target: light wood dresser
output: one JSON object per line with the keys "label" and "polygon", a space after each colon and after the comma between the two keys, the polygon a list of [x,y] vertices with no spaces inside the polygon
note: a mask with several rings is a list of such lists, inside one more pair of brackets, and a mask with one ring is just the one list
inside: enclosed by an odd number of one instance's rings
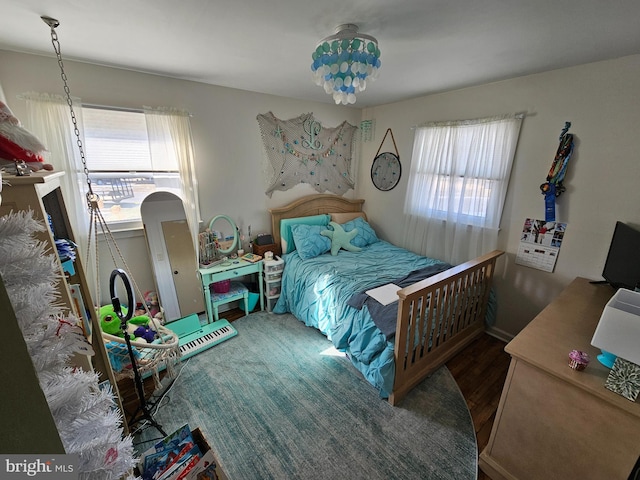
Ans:
{"label": "light wood dresser", "polygon": [[[505,348],[512,358],[489,441],[480,458],[480,468],[494,480],[564,479],[627,480],[640,454],[640,405],[608,390],[604,386],[609,370],[595,359],[599,351],[590,345],[591,338],[606,303],[615,292],[609,285],[593,285],[585,278],[577,278],[524,329]],[[568,365],[568,354],[573,349],[585,351],[592,357],[589,366],[583,371],[572,370]]]}

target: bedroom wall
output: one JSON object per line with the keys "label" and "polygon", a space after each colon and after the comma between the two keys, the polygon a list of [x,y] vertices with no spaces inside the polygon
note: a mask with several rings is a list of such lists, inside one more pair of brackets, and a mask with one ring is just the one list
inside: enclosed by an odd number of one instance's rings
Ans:
{"label": "bedroom wall", "polygon": [[[468,119],[507,113],[527,112],[522,127],[501,225],[498,247],[508,253],[499,260],[496,283],[499,303],[498,318],[494,333],[507,338],[516,334],[577,275],[599,281],[616,219],[640,226],[640,137],[637,132],[640,121],[640,54],[614,60],[558,70],[363,110],[363,119],[375,119],[375,139],[363,145],[357,195],[366,198],[365,208],[371,221],[383,237],[393,242],[401,243],[403,222],[402,211],[409,173],[413,138],[412,126],[428,121]],[[565,180],[567,190],[557,201],[557,220],[568,224],[554,273],[550,273],[514,264],[525,217],[544,218],[544,205],[539,186],[544,181],[558,146],[558,139],[565,121],[570,121],[576,147]],[[399,150],[403,170],[399,186],[389,192],[380,192],[371,184],[369,168],[387,128],[392,128]],[[382,151],[393,151],[393,144],[386,140]]]}
{"label": "bedroom wall", "polygon": [[[244,227],[251,223],[253,232],[270,230],[267,209],[315,191],[304,185],[286,192],[276,192],[271,199],[265,196],[261,173],[262,148],[255,115],[271,111],[282,119],[312,111],[325,125],[334,126],[345,120],[357,126],[360,120],[375,119],[375,138],[362,145],[356,192],[348,192],[347,197],[365,197],[365,210],[381,237],[396,243],[401,242],[402,212],[410,164],[414,125],[433,120],[473,118],[511,112],[527,112],[522,128],[499,238],[499,247],[508,253],[500,260],[496,282],[500,302],[495,334],[506,337],[516,334],[577,275],[599,280],[615,221],[619,219],[640,225],[638,148],[640,141],[635,129],[640,123],[640,55],[574,67],[363,110],[272,96],[105,67],[65,61],[72,92],[88,103],[137,108],[143,105],[179,107],[190,111],[196,151],[202,217],[205,222],[220,212],[231,215]],[[571,121],[577,147],[566,178],[567,192],[558,199],[557,219],[569,224],[554,274],[513,264],[525,217],[543,218],[543,196],[538,192],[558,146],[558,137],[565,121]],[[0,50],[0,82],[10,106],[19,118],[24,118],[24,104],[14,96],[27,91],[62,93],[57,63],[51,58]],[[380,192],[371,184],[369,167],[387,128],[392,128],[404,170],[399,185],[391,192]],[[118,240],[143,289],[154,288],[144,237],[138,233],[125,233]],[[388,137],[382,151],[394,150]]]}
{"label": "bedroom wall", "polygon": [[[238,90],[65,60],[65,66],[71,91],[85,103],[121,107],[140,108],[144,105],[177,107],[189,111],[192,115],[191,122],[197,158],[196,170],[198,179],[202,220],[207,223],[216,214],[228,214],[246,231],[248,225],[252,225],[252,233],[271,232],[268,208],[281,206],[298,197],[317,192],[304,184],[285,192],[275,192],[271,198],[266,197],[262,174],[263,150],[256,115],[271,111],[279,118],[286,119],[310,112],[326,126],[334,127],[345,120],[354,125],[359,125],[360,109],[304,101]],[[63,94],[63,90],[57,61],[53,58],[0,50],[0,81],[10,108],[19,119],[26,119],[24,102],[15,98],[17,94],[32,91]],[[143,291],[153,289],[153,278],[144,237],[140,231],[133,234],[129,232],[118,235],[118,242]],[[354,192],[350,191],[345,196],[353,198]],[[101,288],[102,292],[108,292],[108,288]]]}

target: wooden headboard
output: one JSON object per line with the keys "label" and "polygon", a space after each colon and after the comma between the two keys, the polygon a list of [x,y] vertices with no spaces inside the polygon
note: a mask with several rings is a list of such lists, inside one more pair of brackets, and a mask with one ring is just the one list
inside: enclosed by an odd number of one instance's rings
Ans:
{"label": "wooden headboard", "polygon": [[300,217],[331,213],[341,213],[362,212],[362,206],[365,199],[356,199],[352,200],[340,196],[328,194],[315,194],[298,199],[289,204],[282,207],[270,209],[272,232],[274,243],[281,244],[280,223],[281,219]]}

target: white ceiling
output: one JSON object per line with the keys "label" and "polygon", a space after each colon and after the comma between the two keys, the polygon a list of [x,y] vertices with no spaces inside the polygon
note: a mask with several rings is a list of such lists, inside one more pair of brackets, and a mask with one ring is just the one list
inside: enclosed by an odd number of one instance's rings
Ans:
{"label": "white ceiling", "polygon": [[365,107],[575,65],[640,53],[640,1],[632,0],[294,0],[0,0],[0,49],[54,56],[49,27],[39,17],[45,15],[58,19],[61,24],[56,30],[65,60],[76,60],[281,96],[332,103],[332,98],[313,82],[310,69],[311,54],[321,39],[332,34],[338,24],[356,23],[360,31],[378,38],[382,64],[379,79],[357,96],[356,107]]}

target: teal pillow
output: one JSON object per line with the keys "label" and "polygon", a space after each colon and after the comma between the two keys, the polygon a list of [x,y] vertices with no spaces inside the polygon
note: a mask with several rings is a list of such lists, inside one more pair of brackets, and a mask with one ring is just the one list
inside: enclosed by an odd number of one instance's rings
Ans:
{"label": "teal pillow", "polygon": [[316,225],[327,226],[330,220],[330,215],[326,214],[311,216],[290,218],[281,220],[280,225],[280,229],[282,252],[284,254],[289,253],[295,250],[295,243],[292,235],[291,228],[294,225],[302,224],[307,225]]}
{"label": "teal pillow", "polygon": [[351,244],[362,248],[379,241],[379,240],[374,230],[366,220],[360,216],[354,219],[341,225],[345,232],[349,232],[357,228],[357,233],[351,242]]}
{"label": "teal pillow", "polygon": [[292,225],[291,230],[295,244],[295,248],[302,260],[313,258],[328,252],[331,248],[331,240],[319,233],[327,227],[319,225],[304,225]]}

